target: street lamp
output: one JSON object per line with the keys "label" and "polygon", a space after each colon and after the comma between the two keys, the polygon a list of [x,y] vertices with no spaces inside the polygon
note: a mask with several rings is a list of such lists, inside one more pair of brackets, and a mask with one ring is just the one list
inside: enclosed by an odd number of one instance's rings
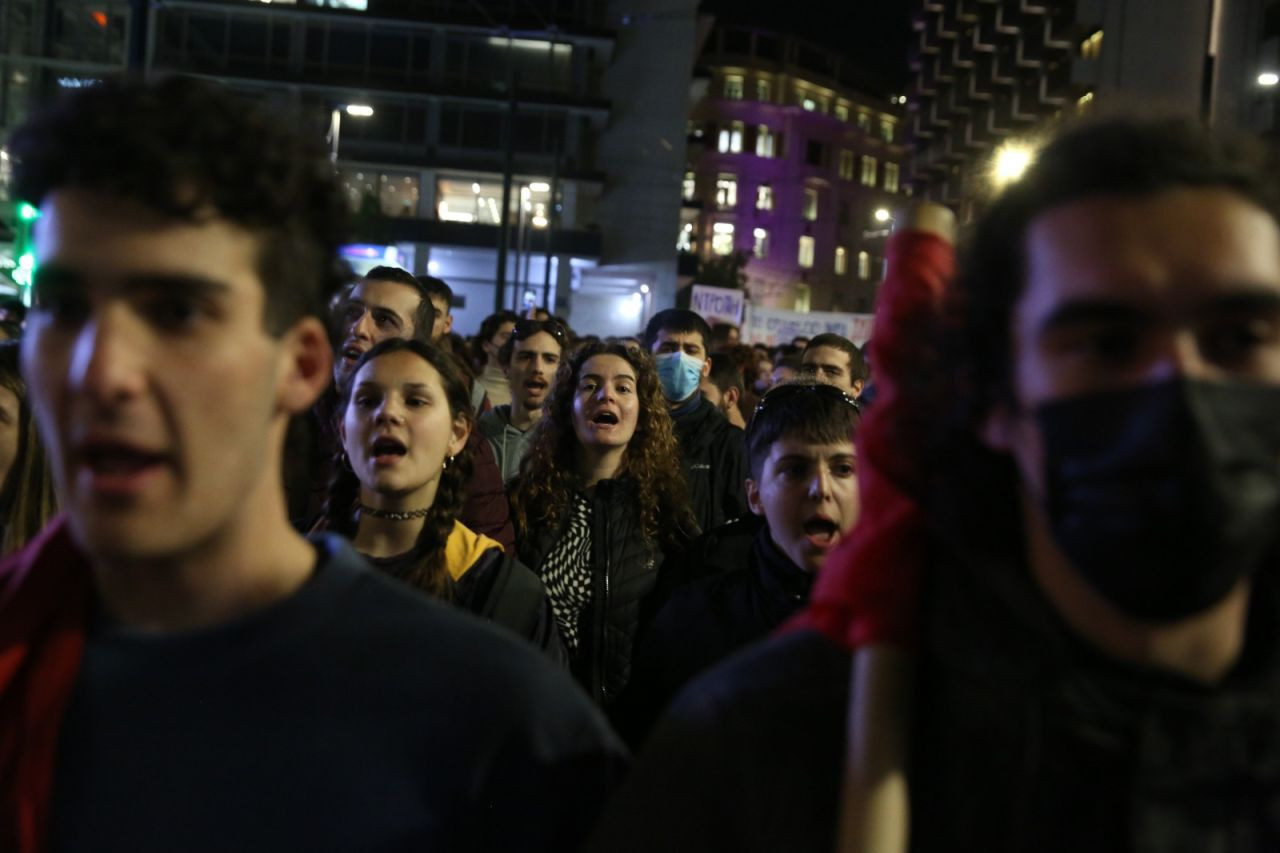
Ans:
{"label": "street lamp", "polygon": [[331,113],[331,118],[328,136],[331,147],[330,157],[332,162],[336,164],[338,154],[342,112],[344,111],[353,118],[369,118],[375,113],[370,105],[356,104],[334,107]]}
{"label": "street lamp", "polygon": [[875,220],[880,223],[887,223],[892,217],[891,212],[886,208],[882,207],[876,209],[873,215]]}
{"label": "street lamp", "polygon": [[1262,87],[1274,87],[1280,83],[1280,74],[1273,72],[1261,72],[1257,77],[1257,84]]}
{"label": "street lamp", "polygon": [[997,188],[1001,188],[1018,180],[1028,169],[1034,157],[1034,150],[1029,144],[1014,142],[1006,142],[996,150],[992,163],[992,179]]}

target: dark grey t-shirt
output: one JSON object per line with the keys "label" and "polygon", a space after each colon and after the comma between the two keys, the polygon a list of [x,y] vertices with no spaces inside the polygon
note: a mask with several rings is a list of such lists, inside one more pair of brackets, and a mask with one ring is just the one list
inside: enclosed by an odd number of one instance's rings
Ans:
{"label": "dark grey t-shirt", "polygon": [[532,648],[488,625],[371,572],[343,540],[327,536],[316,543],[321,556],[314,577],[293,597],[231,624],[179,636],[145,636],[100,623],[91,630],[76,688],[61,731],[52,814],[51,851],[371,851],[497,849],[563,849],[576,847],[621,773],[623,749],[580,689]]}

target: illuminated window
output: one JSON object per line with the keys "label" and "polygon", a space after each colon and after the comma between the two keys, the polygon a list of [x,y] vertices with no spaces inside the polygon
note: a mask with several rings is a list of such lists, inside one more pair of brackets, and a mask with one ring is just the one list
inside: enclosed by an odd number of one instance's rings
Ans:
{"label": "illuminated window", "polygon": [[834,267],[834,271],[836,275],[845,275],[847,272],[847,250],[842,246],[836,248],[835,252]]}
{"label": "illuminated window", "polygon": [[817,99],[816,110],[817,111],[825,115],[828,111],[828,100],[824,98]]}
{"label": "illuminated window", "polygon": [[1100,55],[1103,35],[1103,30],[1098,30],[1091,35],[1081,43],[1080,50],[1082,58],[1091,59],[1096,59]]}
{"label": "illuminated window", "polygon": [[773,196],[771,184],[764,183],[757,186],[755,210],[760,211],[771,211],[773,208]]}
{"label": "illuminated window", "polygon": [[720,222],[713,225],[712,250],[716,255],[730,255],[734,250],[734,224]]}
{"label": "illuminated window", "polygon": [[696,177],[694,171],[686,171],[684,175],[682,190],[682,195],[685,200],[693,200],[696,195]]}
{"label": "illuminated window", "polygon": [[736,75],[727,75],[724,79],[724,96],[726,99],[739,100],[743,98],[743,77]]}
{"label": "illuminated window", "polygon": [[870,114],[860,111],[857,116],[857,125],[859,129],[865,132],[869,132],[871,126],[870,121]]}
{"label": "illuminated window", "polygon": [[841,150],[839,161],[839,178],[849,180],[853,179],[854,161],[854,152],[847,150]]}
{"label": "illuminated window", "polygon": [[1094,99],[1094,93],[1089,91],[1080,96],[1077,102],[1078,109],[1081,111],[1087,110],[1091,106]]}
{"label": "illuminated window", "polygon": [[716,206],[721,209],[731,209],[735,207],[737,202],[737,180],[735,175],[727,173],[722,173],[717,176],[716,191]]}
{"label": "illuminated window", "polygon": [[771,158],[775,156],[775,144],[776,138],[767,125],[759,125],[756,130],[756,140],[755,153],[762,157]]}
{"label": "illuminated window", "polygon": [[841,103],[837,103],[834,109],[834,117],[841,122],[847,122],[849,117],[849,111],[847,105]]}
{"label": "illuminated window", "polygon": [[894,142],[895,129],[894,122],[889,119],[881,119],[880,124],[880,131],[882,139],[887,142]]}
{"label": "illuminated window", "polygon": [[720,132],[718,150],[722,153],[738,153],[742,151],[742,139],[745,127],[742,121],[733,121],[728,128],[722,128]]}
{"label": "illuminated window", "polygon": [[810,221],[815,221],[818,216],[818,189],[806,187],[804,191],[804,197],[802,213],[805,220]]}
{"label": "illuminated window", "polygon": [[798,253],[798,265],[802,268],[808,269],[813,267],[814,261],[815,242],[812,236],[804,235],[799,238]]}
{"label": "illuminated window", "polygon": [[763,228],[757,227],[753,229],[753,253],[756,258],[764,259],[768,256],[769,243],[768,232]]}
{"label": "illuminated window", "polygon": [[894,193],[898,192],[899,188],[900,174],[900,168],[898,164],[894,163],[886,162],[884,168],[884,188],[887,192]]}
{"label": "illuminated window", "polygon": [[858,277],[863,280],[870,279],[870,257],[868,253],[861,250],[858,254],[857,265],[858,263]]}
{"label": "illuminated window", "polygon": [[876,158],[868,155],[863,155],[861,159],[861,183],[866,186],[874,187],[876,185],[877,171],[877,162]]}
{"label": "illuminated window", "polygon": [[679,234],[677,245],[677,250],[683,252],[695,252],[694,229],[693,223],[685,223]]}
{"label": "illuminated window", "polygon": [[761,102],[769,102],[771,99],[771,87],[769,79],[759,78],[756,81],[756,99]]}

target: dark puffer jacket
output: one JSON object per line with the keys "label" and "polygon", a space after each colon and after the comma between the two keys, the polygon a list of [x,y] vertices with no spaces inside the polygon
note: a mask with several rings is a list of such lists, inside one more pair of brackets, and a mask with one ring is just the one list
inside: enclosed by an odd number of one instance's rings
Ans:
{"label": "dark puffer jacket", "polygon": [[746,468],[744,431],[730,424],[715,406],[700,394],[697,403],[689,412],[673,412],[674,429],[679,445],[689,488],[690,504],[700,530],[709,531],[748,512],[745,493]]}
{"label": "dark puffer jacket", "polygon": [[[643,534],[635,483],[627,478],[600,481],[588,496],[591,508],[591,594],[589,606],[582,612],[579,648],[571,657],[572,673],[601,707],[608,709],[629,681],[634,642],[640,625],[642,604],[655,586],[663,555],[657,543]],[[568,517],[555,529],[517,531],[517,550],[520,560],[542,576],[545,559],[568,528]]]}

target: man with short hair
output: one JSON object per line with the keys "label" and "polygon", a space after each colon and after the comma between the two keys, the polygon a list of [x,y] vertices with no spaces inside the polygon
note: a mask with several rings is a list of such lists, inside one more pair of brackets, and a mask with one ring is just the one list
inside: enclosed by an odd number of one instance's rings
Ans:
{"label": "man with short hair", "polygon": [[706,531],[747,512],[744,487],[745,461],[742,431],[730,425],[721,413],[700,392],[699,385],[711,370],[706,351],[710,331],[704,319],[693,311],[673,308],[658,312],[648,323],[644,335],[644,348],[654,356],[663,393],[668,402],[688,481],[692,509],[702,530]]}
{"label": "man with short hair", "polygon": [[709,355],[710,370],[699,386],[704,397],[722,413],[731,425],[743,430],[747,426],[739,406],[745,390],[742,372],[728,352],[714,352]]}
{"label": "man with short hair", "polygon": [[877,849],[864,830],[916,851],[1220,850],[1274,851],[1280,841],[1280,578],[1280,194],[1271,152],[1255,143],[1216,138],[1196,121],[1110,119],[1071,130],[1041,149],[1025,175],[991,203],[968,237],[950,293],[949,217],[925,205],[910,229],[891,238],[876,335],[882,397],[862,424],[865,508],[858,538],[828,562],[800,627],[749,650],[693,682],[660,727],[601,836],[608,850],[708,850]]}
{"label": "man with short hair", "polygon": [[723,322],[717,322],[711,326],[710,351],[714,353],[729,349],[739,344],[740,338],[740,330],[735,324]]}
{"label": "man with short hair", "polygon": [[519,466],[532,436],[532,427],[539,421],[567,343],[567,338],[563,328],[557,321],[520,319],[499,352],[499,360],[506,370],[512,403],[497,406],[480,417],[477,430],[490,442],[505,483],[509,483],[519,473]]}
{"label": "man with short hair", "polygon": [[356,283],[340,302],[334,314],[337,337],[334,373],[335,382],[340,384],[348,377],[361,355],[383,340],[391,338],[409,338],[428,342],[435,323],[435,311],[426,290],[412,274],[398,267],[376,266]]}
{"label": "man with short hair", "polygon": [[118,849],[136,851],[573,848],[612,778],[618,753],[605,725],[566,676],[508,636],[373,572],[344,540],[330,536],[309,541],[290,529],[279,472],[287,421],[312,405],[331,378],[332,354],[324,317],[329,295],[342,284],[337,263],[347,205],[323,151],[287,124],[208,83],[172,77],[153,83],[108,80],[76,92],[18,130],[10,140],[14,195],[36,206],[34,302],[22,365],[66,514],[0,568],[0,848],[9,851]]}
{"label": "man with short hair", "polygon": [[823,333],[812,338],[801,355],[802,374],[838,387],[855,397],[860,394],[868,374],[866,364],[860,351],[850,340],[833,333]]}
{"label": "man with short hair", "polygon": [[685,582],[669,593],[640,642],[632,665],[632,678],[613,719],[620,732],[633,744],[641,742],[667,703],[694,676],[748,644],[765,637],[804,606],[816,576],[831,553],[856,524],[860,509],[854,440],[859,408],[851,396],[831,385],[804,380],[772,387],[758,406],[745,436],[750,469],[746,487],[751,515],[727,523],[694,542],[677,573]]}

